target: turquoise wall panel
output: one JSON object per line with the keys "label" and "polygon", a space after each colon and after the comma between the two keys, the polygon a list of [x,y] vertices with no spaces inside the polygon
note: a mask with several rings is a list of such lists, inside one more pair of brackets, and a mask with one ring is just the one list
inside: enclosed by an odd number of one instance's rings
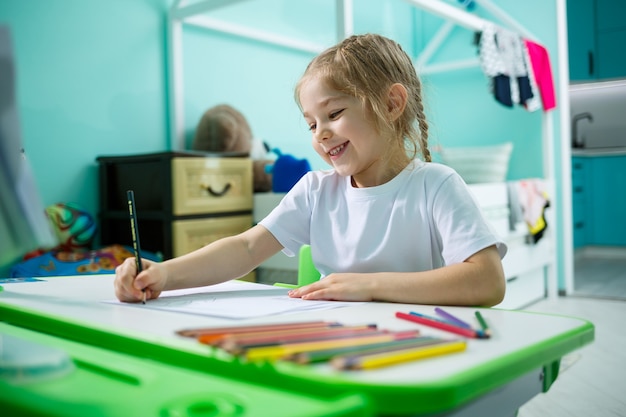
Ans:
{"label": "turquoise wall panel", "polygon": [[163,150],[166,142],[164,55],[164,4],[161,0],[122,1],[84,1],[11,0],[0,2],[0,23],[11,29],[17,69],[17,93],[24,146],[33,168],[45,206],[59,202],[77,202],[95,215],[97,202],[97,174],[95,160],[96,155],[146,152]]}

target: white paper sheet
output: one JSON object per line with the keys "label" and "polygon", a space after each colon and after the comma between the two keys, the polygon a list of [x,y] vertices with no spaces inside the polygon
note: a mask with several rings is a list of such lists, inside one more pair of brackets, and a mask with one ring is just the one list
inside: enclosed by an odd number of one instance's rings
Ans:
{"label": "white paper sheet", "polygon": [[[304,311],[330,309],[356,305],[356,302],[318,301],[303,300],[298,298],[291,298],[287,295],[288,289],[279,287],[235,281],[231,281],[212,286],[163,292],[157,300],[148,300],[145,305],[139,304],[128,304],[126,305],[203,315],[234,319],[241,319],[300,312]],[[105,301],[115,303],[121,303],[117,301]]]}

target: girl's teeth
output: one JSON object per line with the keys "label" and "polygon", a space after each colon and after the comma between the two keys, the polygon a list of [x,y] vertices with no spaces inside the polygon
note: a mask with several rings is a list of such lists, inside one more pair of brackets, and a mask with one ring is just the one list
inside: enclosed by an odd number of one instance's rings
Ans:
{"label": "girl's teeth", "polygon": [[335,156],[336,155],[343,149],[345,145],[342,145],[334,149],[329,152],[331,156]]}

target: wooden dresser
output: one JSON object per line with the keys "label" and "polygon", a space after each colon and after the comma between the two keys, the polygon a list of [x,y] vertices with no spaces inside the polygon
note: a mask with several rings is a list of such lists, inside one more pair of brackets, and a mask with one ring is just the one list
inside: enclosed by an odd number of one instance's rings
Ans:
{"label": "wooden dresser", "polygon": [[[100,236],[102,245],[119,244],[132,245],[126,190],[134,190],[142,249],[160,254],[167,259],[188,253],[220,238],[240,233],[251,227],[253,202],[252,161],[243,154],[209,154],[197,152],[164,152],[160,153],[119,156],[98,156],[100,197],[99,206]],[[254,272],[243,279],[254,280]]]}

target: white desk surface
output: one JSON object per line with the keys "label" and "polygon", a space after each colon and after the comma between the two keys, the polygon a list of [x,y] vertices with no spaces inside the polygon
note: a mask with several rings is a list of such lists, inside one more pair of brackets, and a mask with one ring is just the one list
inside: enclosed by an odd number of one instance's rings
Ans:
{"label": "white desk surface", "polygon": [[[335,371],[327,365],[303,366],[287,363],[278,363],[274,366],[280,372],[331,383],[352,384],[371,388],[389,386],[414,389],[452,386],[484,392],[496,388],[489,381],[497,380],[499,384],[507,383],[533,370],[549,364],[593,340],[593,325],[582,319],[520,311],[480,309],[493,333],[491,339],[469,339],[465,352],[373,370],[361,371]],[[0,291],[0,307],[5,306],[19,310],[35,312],[119,335],[194,353],[206,354],[209,350],[194,340],[176,335],[176,331],[180,329],[239,325],[255,323],[296,322],[316,319],[333,320],[346,324],[376,323],[379,327],[392,330],[420,329],[422,334],[454,338],[455,335],[399,319],[393,315],[398,311],[413,311],[433,315],[433,306],[386,303],[367,303],[328,310],[312,311],[240,320],[236,320],[152,309],[140,304],[110,304],[102,301],[115,299],[111,275],[94,275],[85,277],[51,277],[42,282],[3,283],[4,291]],[[469,322],[475,323],[475,308],[445,307],[453,314]],[[201,290],[210,292],[210,286]]]}

